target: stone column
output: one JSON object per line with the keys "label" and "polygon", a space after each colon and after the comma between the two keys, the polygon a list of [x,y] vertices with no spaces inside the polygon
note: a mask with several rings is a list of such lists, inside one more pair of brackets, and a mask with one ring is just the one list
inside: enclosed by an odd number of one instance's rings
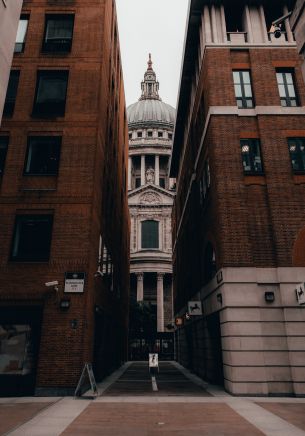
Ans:
{"label": "stone column", "polygon": [[220,8],[221,14],[222,31],[223,35],[223,42],[226,43],[228,42],[226,26],[226,22],[224,6],[222,4]]}
{"label": "stone column", "polygon": [[145,155],[141,155],[141,186],[145,185]]}
{"label": "stone column", "polygon": [[130,156],[128,159],[128,190],[131,190],[131,180],[132,164],[132,159]]}
{"label": "stone column", "polygon": [[[294,43],[294,38],[293,34],[291,30],[289,18],[287,19],[286,19],[284,23],[285,23],[285,28],[287,35],[288,42],[292,43],[293,41]],[[287,6],[285,5],[283,9],[283,14],[285,15],[289,13]]]}
{"label": "stone column", "polygon": [[160,172],[159,159],[159,155],[155,155],[155,184],[159,186],[160,182]]}
{"label": "stone column", "polygon": [[269,29],[266,28],[266,21],[265,17],[264,8],[261,4],[259,7],[259,9],[260,17],[262,30],[263,34],[263,38],[265,43],[268,43],[269,39],[268,40],[268,35]]}
{"label": "stone column", "polygon": [[204,7],[204,13],[205,31],[205,35],[206,43],[212,42],[212,33],[210,17],[209,7],[210,6],[206,5]]}
{"label": "stone column", "polygon": [[253,43],[254,39],[253,40],[253,35],[251,19],[249,7],[247,4],[245,7],[246,18],[248,34],[248,41],[249,43]]}
{"label": "stone column", "polygon": [[211,13],[212,29],[213,41],[214,43],[218,43],[217,25],[216,18],[216,14],[215,5],[212,5],[211,8]]}
{"label": "stone column", "polygon": [[164,273],[157,273],[157,331],[160,332],[164,332],[164,288],[163,281]]}
{"label": "stone column", "polygon": [[144,288],[143,284],[144,274],[142,273],[136,273],[137,279],[137,302],[142,302],[144,299]]}

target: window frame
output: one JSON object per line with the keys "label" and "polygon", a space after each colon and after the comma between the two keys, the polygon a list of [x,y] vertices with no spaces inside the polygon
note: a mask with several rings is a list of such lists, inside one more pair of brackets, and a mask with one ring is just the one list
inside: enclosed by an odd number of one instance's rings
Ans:
{"label": "window frame", "polygon": [[[9,136],[7,135],[1,135],[0,138],[0,150],[5,148],[5,149],[2,161],[1,158],[1,153],[0,156],[0,177],[2,177],[3,176],[5,167],[7,154],[9,143]],[[6,143],[1,143],[2,138],[4,138]],[[6,147],[2,147],[3,144]]]}
{"label": "window frame", "polygon": [[[255,108],[255,102],[253,90],[252,81],[251,70],[247,69],[242,69],[238,70],[232,70],[233,82],[235,98],[238,109],[251,109]],[[251,97],[246,97],[245,86],[249,85],[251,90]],[[238,97],[236,93],[235,87],[236,85],[240,85],[241,89],[241,97]],[[249,75],[250,81],[248,85],[246,82],[245,84],[243,73],[249,73]],[[240,82],[235,84],[234,73],[239,73],[239,78]],[[247,104],[247,100],[252,102],[252,106],[250,108]],[[242,105],[241,107],[237,104],[240,99]]]}
{"label": "window frame", "polygon": [[[51,136],[38,136],[32,135],[27,137],[27,147],[24,164],[23,175],[27,177],[29,176],[42,177],[54,177],[58,176],[60,160],[62,141],[62,136],[57,135]],[[30,150],[31,142],[34,139],[44,140],[48,139],[49,140],[54,139],[54,142],[57,142],[58,152],[57,161],[58,163],[56,172],[45,173],[27,172],[27,168]]]}
{"label": "window frame", "polygon": [[[12,239],[9,261],[14,262],[21,262],[34,263],[38,262],[41,263],[45,263],[49,262],[51,253],[51,248],[53,232],[54,215],[49,213],[41,214],[17,214],[15,217]],[[46,251],[43,256],[32,255],[25,255],[19,252],[20,238],[21,230],[19,230],[19,235],[17,235],[19,226],[21,226],[24,221],[30,220],[40,222],[38,221],[43,219],[41,218],[48,219],[49,223],[49,233],[45,242],[48,247]],[[13,255],[16,249],[17,254]],[[19,237],[18,241],[15,240]]]}
{"label": "window frame", "polygon": [[[145,220],[141,221],[141,250],[160,250],[160,239],[159,241],[160,235],[160,222],[156,220],[150,219]],[[148,243],[144,244],[144,227],[145,223],[155,223],[156,225],[154,230],[157,230],[157,234],[153,236],[155,237],[156,236],[156,240],[157,244],[155,244],[156,246],[148,246],[148,245]],[[150,245],[155,245],[153,244]],[[146,245],[147,245],[147,246],[143,246]]]}
{"label": "window frame", "polygon": [[[68,92],[69,78],[69,69],[55,70],[47,70],[41,69],[37,71],[37,72],[35,93],[32,112],[32,117],[39,118],[52,118],[63,117],[65,116],[67,99]],[[45,77],[49,76],[49,78],[55,77],[61,74],[66,76],[66,85],[65,94],[64,98],[60,104],[58,103],[58,107],[55,111],[56,106],[50,111],[50,103],[37,103],[38,91],[39,91],[40,81],[45,75]],[[57,104],[53,103],[55,105]]]}
{"label": "window frame", "polygon": [[[30,14],[28,14],[24,13],[26,14],[21,14],[19,21],[18,26],[15,44],[14,50],[14,54],[19,54],[24,52],[25,47],[25,43],[27,36],[29,22],[30,18]],[[19,24],[21,20],[27,21],[27,23],[23,41],[21,42],[17,42],[17,37],[19,28]],[[16,49],[19,48],[20,46],[20,49]]]}
{"label": "window frame", "polygon": [[[293,68],[278,68],[274,71],[276,71],[276,79],[278,87],[278,91],[281,104],[282,107],[297,107],[300,105],[299,100],[296,84],[295,76],[295,72]],[[289,93],[289,89],[288,86],[290,85],[287,80],[286,74],[291,74],[292,79],[292,83],[295,95],[295,97],[290,97]],[[284,86],[285,93],[285,97],[281,97],[280,92],[280,85]],[[278,78],[278,74],[282,74],[283,78],[283,83],[279,83]],[[282,103],[284,100],[286,103],[284,106]],[[293,100],[294,102],[295,100],[295,105],[291,104]]]}
{"label": "window frame", "polygon": [[[261,146],[261,142],[259,138],[240,138],[240,147],[242,166],[244,175],[264,175],[264,168],[262,155]],[[243,152],[243,146],[247,145],[251,146],[250,147],[248,154],[249,152],[249,158],[251,166],[251,170],[246,170],[244,165]],[[255,143],[257,147],[258,147],[260,160],[261,170],[256,170],[252,168],[255,168],[255,155],[253,152],[252,147]]]}
{"label": "window frame", "polygon": [[[3,117],[6,118],[12,118],[14,114],[16,103],[19,85],[20,77],[20,69],[12,69],[10,72],[9,80],[3,110]],[[17,77],[17,83],[16,88],[14,91],[14,98],[9,101],[8,96],[9,86],[11,78],[15,73]]]}
{"label": "window frame", "polygon": [[[41,52],[46,54],[51,53],[51,54],[58,53],[66,54],[72,52],[72,47],[74,31],[75,15],[74,13],[45,13],[44,31]],[[63,22],[65,17],[69,17],[72,23],[71,36],[69,42],[64,44],[57,42],[48,42],[46,39],[48,27],[47,28],[48,20],[50,20],[58,17],[58,21],[62,20]]]}
{"label": "window frame", "polygon": [[292,157],[292,153],[290,149],[290,145],[291,146],[290,142],[294,141],[298,147],[299,149],[300,145],[301,142],[303,147],[304,145],[304,158],[305,156],[305,137],[291,137],[287,138],[288,149],[289,153],[291,166],[293,174],[305,174],[305,158],[303,163],[300,151],[297,152],[297,160],[302,163],[303,169],[295,169],[293,166]]}

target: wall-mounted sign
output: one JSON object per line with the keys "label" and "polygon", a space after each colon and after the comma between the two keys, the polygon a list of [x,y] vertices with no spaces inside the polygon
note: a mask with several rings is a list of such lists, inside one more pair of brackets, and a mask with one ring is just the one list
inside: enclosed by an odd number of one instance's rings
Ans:
{"label": "wall-mounted sign", "polygon": [[83,272],[69,272],[65,273],[65,285],[64,292],[67,293],[83,293],[84,291],[85,277],[85,273]]}
{"label": "wall-mounted sign", "polygon": [[301,283],[297,285],[296,290],[295,288],[297,300],[300,305],[305,304],[305,283]]}
{"label": "wall-mounted sign", "polygon": [[189,301],[188,304],[188,314],[191,316],[195,316],[202,315],[202,305],[201,301]]}
{"label": "wall-mounted sign", "polygon": [[149,356],[149,367],[152,368],[157,368],[158,366],[158,354],[156,353],[150,353]]}

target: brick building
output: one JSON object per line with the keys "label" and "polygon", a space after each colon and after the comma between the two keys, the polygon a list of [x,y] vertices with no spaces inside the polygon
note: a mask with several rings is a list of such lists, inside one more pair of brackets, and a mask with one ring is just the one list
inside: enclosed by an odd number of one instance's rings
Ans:
{"label": "brick building", "polygon": [[5,0],[1,0],[0,3],[0,69],[1,73],[0,78],[0,126],[1,124],[1,120],[9,77],[15,44],[18,25],[22,4],[22,0],[17,0],[13,2],[6,2]]}
{"label": "brick building", "polygon": [[98,381],[126,358],[127,346],[129,278],[129,218],[127,193],[128,134],[115,5],[114,0],[70,1],[24,1],[21,18],[21,32],[13,62],[0,138],[1,143],[6,153],[1,161],[0,204],[0,394],[69,394],[73,392],[85,362],[92,362]]}
{"label": "brick building", "polygon": [[204,315],[193,317],[177,330],[178,360],[209,381],[224,384],[226,390],[234,394],[277,395],[305,395],[305,308],[301,290],[297,301],[296,292],[297,285],[305,281],[305,205],[305,91],[301,68],[302,60],[298,53],[288,19],[284,24],[284,31],[278,40],[269,32],[272,21],[285,14],[294,7],[294,2],[276,1],[235,1],[233,9],[230,1],[191,0],[187,30],[170,175],[177,178],[177,193],[173,214],[173,240],[174,288],[176,316],[184,316],[188,301],[202,301]]}

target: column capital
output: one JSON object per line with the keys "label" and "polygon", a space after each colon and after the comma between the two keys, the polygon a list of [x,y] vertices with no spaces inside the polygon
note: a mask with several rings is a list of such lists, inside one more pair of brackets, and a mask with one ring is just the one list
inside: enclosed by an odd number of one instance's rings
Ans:
{"label": "column capital", "polygon": [[137,279],[138,281],[143,280],[144,276],[144,273],[142,272],[138,272],[136,273]]}
{"label": "column capital", "polygon": [[157,275],[157,280],[159,281],[163,280],[165,273],[161,272],[158,272]]}

